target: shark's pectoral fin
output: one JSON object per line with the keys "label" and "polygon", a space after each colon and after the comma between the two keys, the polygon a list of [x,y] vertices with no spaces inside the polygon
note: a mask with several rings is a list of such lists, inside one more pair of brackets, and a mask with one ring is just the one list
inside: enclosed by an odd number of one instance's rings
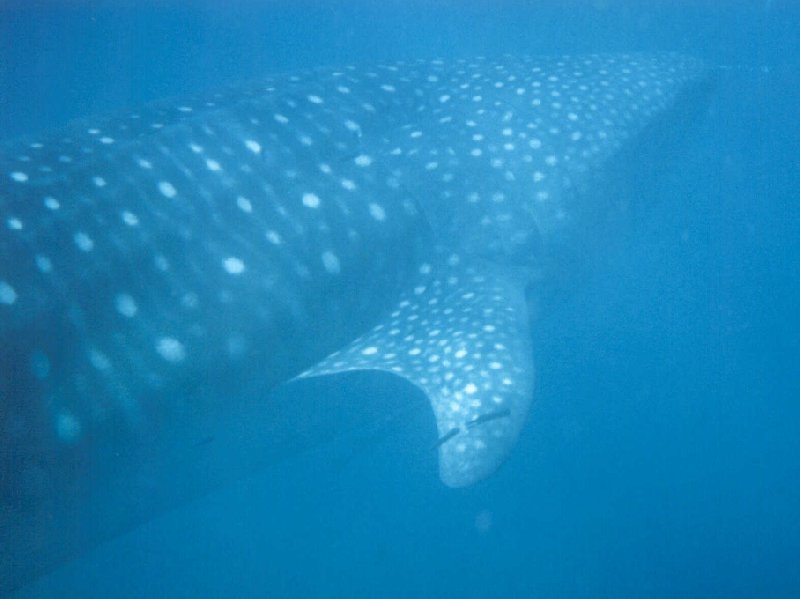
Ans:
{"label": "shark's pectoral fin", "polygon": [[494,265],[462,264],[458,256],[451,256],[437,264],[424,264],[420,269],[421,277],[416,286],[402,297],[392,313],[380,324],[342,350],[331,355],[301,376],[312,377],[348,371],[373,369],[391,372],[407,379],[427,393],[437,421],[440,476],[444,483],[452,487],[467,486],[489,475],[502,463],[517,439],[532,398],[533,369],[527,308],[524,299],[524,280]]}

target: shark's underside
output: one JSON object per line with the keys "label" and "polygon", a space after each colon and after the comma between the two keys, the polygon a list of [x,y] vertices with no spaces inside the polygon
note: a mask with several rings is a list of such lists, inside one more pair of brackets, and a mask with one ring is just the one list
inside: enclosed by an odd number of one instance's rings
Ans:
{"label": "shark's underside", "polygon": [[[699,62],[673,53],[404,63],[367,69],[322,69],[271,79],[190,102],[161,103],[132,114],[77,123],[55,135],[7,143],[0,151],[0,557],[0,589],[8,588],[164,508],[163,487],[179,468],[193,468],[185,454],[225,422],[235,430],[260,404],[244,400],[244,387],[268,389],[292,379],[362,369],[386,370],[407,379],[427,394],[437,422],[440,474],[446,485],[466,486],[488,475],[502,462],[520,432],[534,389],[525,289],[562,250],[621,207],[595,188],[626,145],[646,142],[645,132],[705,77]],[[205,477],[187,495],[202,491],[224,478],[224,457],[216,456]]]}

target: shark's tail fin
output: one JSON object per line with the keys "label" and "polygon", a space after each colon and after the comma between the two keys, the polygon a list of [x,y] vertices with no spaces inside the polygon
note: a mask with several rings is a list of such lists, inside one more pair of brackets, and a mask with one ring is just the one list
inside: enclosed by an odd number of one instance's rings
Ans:
{"label": "shark's tail fin", "polygon": [[525,279],[506,269],[487,264],[463,264],[458,255],[451,255],[434,263],[422,265],[417,285],[405,294],[385,320],[344,349],[333,354],[301,376],[310,377],[355,370],[384,370],[404,378],[426,392],[437,421],[440,477],[450,487],[467,486],[491,474],[504,461],[519,435],[532,398],[533,372],[528,315],[524,295]]}

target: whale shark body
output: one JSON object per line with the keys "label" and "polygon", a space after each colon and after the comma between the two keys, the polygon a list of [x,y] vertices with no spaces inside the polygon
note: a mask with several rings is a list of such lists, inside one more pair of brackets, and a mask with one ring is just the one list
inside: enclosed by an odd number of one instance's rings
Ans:
{"label": "whale shark body", "polygon": [[[366,69],[350,67],[279,76],[190,101],[157,103],[134,113],[74,123],[56,134],[6,143],[0,150],[0,479],[1,589],[12,587],[166,507],[157,499],[176,472],[195,466],[185,447],[205,447],[222,420],[234,428],[246,425],[246,410],[268,409],[268,390],[290,380],[357,370],[383,370],[407,379],[427,395],[436,420],[440,477],[450,487],[465,487],[491,474],[507,456],[521,430],[533,395],[533,365],[526,289],[547,273],[554,256],[620,207],[595,191],[606,168],[706,77],[700,62],[674,53],[409,62]],[[263,389],[261,404],[240,400],[243,387]],[[203,467],[210,484],[226,466]]]}

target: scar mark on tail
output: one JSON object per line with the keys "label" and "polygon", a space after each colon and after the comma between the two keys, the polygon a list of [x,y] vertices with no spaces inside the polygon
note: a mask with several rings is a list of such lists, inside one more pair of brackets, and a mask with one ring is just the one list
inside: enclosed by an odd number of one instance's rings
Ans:
{"label": "scar mark on tail", "polygon": [[437,449],[445,443],[455,437],[460,431],[459,427],[455,427],[450,429],[446,434],[439,438],[436,442],[432,447],[432,449]]}
{"label": "scar mark on tail", "polygon": [[467,422],[467,427],[470,428],[502,418],[511,417],[511,412],[509,408],[483,414],[477,416],[473,419]]}

